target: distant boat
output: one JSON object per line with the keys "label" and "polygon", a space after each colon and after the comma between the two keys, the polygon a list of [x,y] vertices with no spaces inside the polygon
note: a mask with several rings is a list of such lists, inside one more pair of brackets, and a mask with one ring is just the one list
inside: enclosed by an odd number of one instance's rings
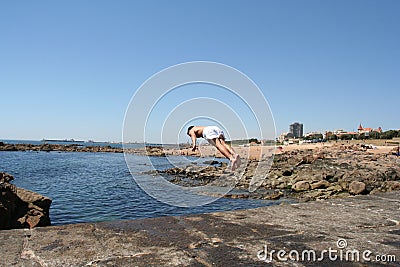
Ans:
{"label": "distant boat", "polygon": [[45,142],[68,142],[79,143],[83,143],[85,142],[81,140],[67,139],[62,139],[64,140],[58,139],[43,139],[40,141]]}

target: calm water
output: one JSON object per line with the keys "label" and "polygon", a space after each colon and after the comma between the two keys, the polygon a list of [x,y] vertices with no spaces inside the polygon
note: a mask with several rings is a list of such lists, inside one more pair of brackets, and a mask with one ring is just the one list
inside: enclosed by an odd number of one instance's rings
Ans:
{"label": "calm water", "polygon": [[[58,152],[0,152],[0,170],[11,174],[15,177],[14,184],[20,187],[38,192],[53,199],[50,211],[52,224],[63,224],[139,218],[211,212],[216,211],[240,209],[270,205],[272,202],[254,200],[220,199],[215,202],[201,207],[189,208],[179,208],[162,203],[152,198],[139,188],[130,174],[125,162],[123,154],[106,153]],[[132,156],[137,167],[137,174],[153,168],[143,164],[143,156]],[[154,158],[152,161],[156,168],[161,169],[171,167],[164,158]]]}

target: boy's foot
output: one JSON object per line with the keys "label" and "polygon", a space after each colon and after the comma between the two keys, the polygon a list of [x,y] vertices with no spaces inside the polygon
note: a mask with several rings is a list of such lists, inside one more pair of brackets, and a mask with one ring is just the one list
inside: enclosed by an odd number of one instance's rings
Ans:
{"label": "boy's foot", "polygon": [[241,160],[239,155],[237,153],[236,156],[236,168],[239,168],[241,164]]}
{"label": "boy's foot", "polygon": [[234,154],[236,155],[232,156],[231,163],[232,166],[231,167],[232,171],[236,170],[241,164],[240,156],[238,154]]}
{"label": "boy's foot", "polygon": [[233,172],[236,168],[236,164],[237,158],[236,156],[232,156],[231,159],[231,169]]}

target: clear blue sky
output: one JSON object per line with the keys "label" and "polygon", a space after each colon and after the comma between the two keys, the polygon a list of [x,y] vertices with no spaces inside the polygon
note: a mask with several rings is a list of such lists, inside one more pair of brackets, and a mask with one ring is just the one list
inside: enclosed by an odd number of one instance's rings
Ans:
{"label": "clear blue sky", "polygon": [[0,97],[1,101],[0,124],[0,139],[19,139],[66,138],[120,141],[125,110],[134,92],[150,76],[171,65],[194,60],[214,61],[229,65],[245,73],[259,86],[269,103],[275,119],[277,134],[288,130],[290,124],[296,121],[303,122],[305,132],[338,129],[355,130],[360,122],[366,127],[389,129],[399,129],[400,77],[400,0],[304,1],[78,1],[0,1]]}

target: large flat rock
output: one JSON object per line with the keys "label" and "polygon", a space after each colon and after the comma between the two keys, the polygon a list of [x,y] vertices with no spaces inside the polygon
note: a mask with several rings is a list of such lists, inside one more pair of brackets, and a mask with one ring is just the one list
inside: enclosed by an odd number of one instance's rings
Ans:
{"label": "large flat rock", "polygon": [[[36,228],[29,230],[14,230],[0,231],[0,266],[232,266],[400,266],[400,191],[385,194],[362,196],[297,204],[272,206],[246,210],[196,215],[82,224]],[[378,254],[387,262],[377,261]],[[338,241],[340,246],[347,242],[347,247],[338,247]]]}

